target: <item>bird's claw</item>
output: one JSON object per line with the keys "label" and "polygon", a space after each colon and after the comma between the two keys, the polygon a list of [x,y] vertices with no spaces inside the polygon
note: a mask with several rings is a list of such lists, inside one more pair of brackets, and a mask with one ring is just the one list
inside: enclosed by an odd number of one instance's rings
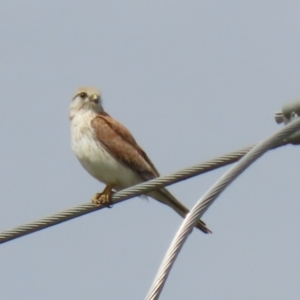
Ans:
{"label": "bird's claw", "polygon": [[92,203],[93,203],[95,207],[105,206],[109,208],[113,207],[112,206],[112,202],[111,200],[113,192],[112,192],[111,188],[107,188],[107,186],[102,193],[96,193],[94,197],[92,199]]}

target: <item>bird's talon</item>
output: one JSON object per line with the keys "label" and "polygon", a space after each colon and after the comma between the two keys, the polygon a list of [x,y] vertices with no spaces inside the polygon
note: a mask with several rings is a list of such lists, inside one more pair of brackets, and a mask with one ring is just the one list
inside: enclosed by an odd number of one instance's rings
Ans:
{"label": "bird's talon", "polygon": [[95,207],[100,207],[102,205],[107,207],[110,208],[112,207],[112,203],[111,198],[112,194],[111,190],[106,189],[101,193],[96,193],[94,197],[92,199],[92,203],[93,203]]}
{"label": "bird's talon", "polygon": [[101,206],[101,200],[100,202],[101,193],[96,193],[94,197],[91,199],[93,200],[91,200],[95,207],[97,207]]}

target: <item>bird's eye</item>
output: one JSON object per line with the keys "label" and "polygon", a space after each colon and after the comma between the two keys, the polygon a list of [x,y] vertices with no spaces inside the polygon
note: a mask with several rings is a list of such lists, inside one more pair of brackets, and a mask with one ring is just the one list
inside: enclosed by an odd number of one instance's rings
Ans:
{"label": "bird's eye", "polygon": [[88,95],[84,92],[81,92],[79,95],[81,99],[85,99],[87,96]]}

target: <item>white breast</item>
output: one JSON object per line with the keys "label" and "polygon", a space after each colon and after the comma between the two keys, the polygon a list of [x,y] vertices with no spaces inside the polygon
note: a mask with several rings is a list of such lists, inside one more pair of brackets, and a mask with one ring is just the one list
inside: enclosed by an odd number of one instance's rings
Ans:
{"label": "white breast", "polygon": [[93,129],[91,126],[91,120],[97,115],[90,111],[82,112],[78,111],[72,120],[71,123],[72,148],[81,164],[91,175],[103,183],[113,185],[115,190],[123,189],[141,182],[138,176],[126,166],[117,161],[104,147],[96,137]]}

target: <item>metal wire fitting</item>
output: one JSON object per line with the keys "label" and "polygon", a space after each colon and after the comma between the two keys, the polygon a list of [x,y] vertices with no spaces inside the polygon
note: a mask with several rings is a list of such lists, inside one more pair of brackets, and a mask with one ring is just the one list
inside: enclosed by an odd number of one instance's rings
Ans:
{"label": "metal wire fitting", "polygon": [[[275,112],[275,121],[279,124],[283,123],[286,125],[300,116],[300,100],[296,100],[298,101],[288,103],[283,106],[281,112]],[[287,142],[295,145],[299,145],[300,143],[300,131],[299,131],[289,136],[285,141]]]}

